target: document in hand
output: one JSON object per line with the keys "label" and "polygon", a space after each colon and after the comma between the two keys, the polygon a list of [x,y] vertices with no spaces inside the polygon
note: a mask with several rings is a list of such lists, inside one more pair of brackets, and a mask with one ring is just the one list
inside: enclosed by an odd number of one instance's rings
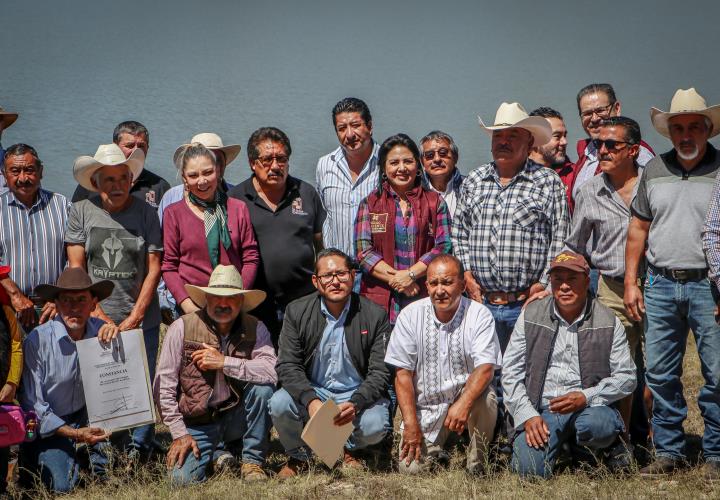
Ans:
{"label": "document in hand", "polygon": [[89,421],[89,425],[111,431],[126,429],[155,422],[155,407],[153,403],[146,353],[142,329],[137,329],[123,332],[109,344],[101,344],[97,338],[85,339],[76,343]]}
{"label": "document in hand", "polygon": [[333,467],[338,460],[342,458],[344,446],[352,432],[354,428],[352,421],[342,426],[336,426],[333,422],[334,417],[340,412],[337,405],[333,400],[328,399],[308,422],[303,430],[301,437],[305,442],[322,461],[329,467]]}

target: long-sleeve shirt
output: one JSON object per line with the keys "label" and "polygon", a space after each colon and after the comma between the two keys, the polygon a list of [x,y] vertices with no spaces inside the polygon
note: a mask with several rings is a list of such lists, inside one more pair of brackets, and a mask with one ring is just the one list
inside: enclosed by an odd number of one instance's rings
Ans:
{"label": "long-sleeve shirt", "polygon": [[10,365],[8,375],[6,381],[0,381],[0,387],[7,382],[12,383],[16,386],[19,386],[23,369],[23,363],[22,340],[19,326],[18,325],[14,310],[9,305],[3,305],[2,308],[6,318],[10,329],[11,345]]}
{"label": "long-sleeve shirt", "polygon": [[[203,221],[193,212],[185,201],[172,204],[165,208],[163,226],[164,254],[161,268],[166,285],[178,305],[189,297],[183,285],[207,286],[212,270]],[[257,242],[253,230],[247,206],[239,200],[229,198],[227,204],[227,221],[231,242],[230,248],[226,249],[220,244],[220,264],[233,264],[241,274],[244,288],[249,289],[253,287],[260,260]]]}
{"label": "long-sleeve shirt", "polygon": [[563,248],[569,225],[567,198],[563,183],[554,171],[528,160],[525,165],[511,180],[508,184],[503,186],[493,162],[483,165],[470,173],[462,185],[452,225],[452,243],[455,254],[462,262],[466,270],[470,270],[485,292],[514,292],[524,290],[537,282],[547,284],[547,274],[550,262]]}
{"label": "long-sleeve shirt", "polygon": [[[161,353],[159,357],[156,376],[154,382],[154,398],[159,408],[163,423],[169,427],[173,439],[180,438],[188,433],[178,406],[178,390],[179,378],[183,360],[184,324],[182,317],[171,324],[164,338]],[[209,403],[209,407],[215,407],[229,398],[232,393],[224,376],[257,384],[274,384],[278,381],[275,369],[277,357],[271,341],[270,333],[262,322],[257,322],[256,341],[249,360],[229,356],[225,356],[223,371],[217,371],[213,390]],[[227,347],[221,338],[221,347],[224,352]]]}
{"label": "long-sleeve shirt", "polygon": [[[23,347],[24,355],[24,366],[20,396],[21,406],[27,410],[34,410],[38,416],[40,437],[48,437],[67,422],[63,418],[83,408],[85,403],[82,381],[75,342],[71,339],[62,320],[58,317],[33,329],[25,340]],[[105,323],[97,318],[88,318],[84,339],[97,337],[98,330]]]}
{"label": "long-sleeve shirt", "polygon": [[[541,401],[541,409],[548,409],[550,399],[575,391],[583,391],[589,407],[607,405],[617,401],[632,393],[636,385],[636,367],[631,357],[624,328],[620,320],[616,317],[609,361],[610,367],[610,376],[602,379],[595,386],[583,389],[581,381],[577,334],[578,322],[583,318],[582,314],[569,325],[555,309],[555,313],[559,319],[559,328],[546,374]],[[518,318],[508,346],[504,354],[502,370],[502,385],[506,407],[513,417],[515,428],[522,427],[525,421],[540,414],[528,397],[525,381],[526,349],[524,310]]]}

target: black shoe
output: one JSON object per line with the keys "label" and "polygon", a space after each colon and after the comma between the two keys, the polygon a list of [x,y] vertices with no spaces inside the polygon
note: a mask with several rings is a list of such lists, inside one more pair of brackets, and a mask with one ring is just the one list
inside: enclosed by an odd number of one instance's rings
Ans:
{"label": "black shoe", "polygon": [[618,439],[614,445],[608,450],[606,455],[605,464],[612,473],[627,473],[631,469],[634,457],[633,452],[633,445]]}
{"label": "black shoe", "polygon": [[673,474],[682,468],[682,461],[678,459],[674,459],[666,456],[659,456],[650,464],[639,471],[640,477],[653,478]]}
{"label": "black shoe", "polygon": [[712,481],[716,481],[720,480],[720,462],[716,461],[707,461],[703,467],[703,476],[705,480]]}

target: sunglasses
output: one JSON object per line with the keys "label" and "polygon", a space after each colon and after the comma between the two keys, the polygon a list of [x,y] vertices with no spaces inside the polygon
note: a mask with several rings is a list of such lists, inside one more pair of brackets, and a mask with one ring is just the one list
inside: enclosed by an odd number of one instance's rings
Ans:
{"label": "sunglasses", "polygon": [[423,156],[425,160],[432,160],[436,154],[441,158],[447,158],[451,156],[451,151],[447,148],[440,148],[436,150],[429,150],[423,152]]}
{"label": "sunglasses", "polygon": [[605,140],[597,139],[593,139],[592,143],[594,147],[597,151],[600,151],[603,145],[605,146],[608,151],[614,151],[620,149],[617,145],[626,144],[632,145],[632,143],[625,141],[621,141],[610,139]]}

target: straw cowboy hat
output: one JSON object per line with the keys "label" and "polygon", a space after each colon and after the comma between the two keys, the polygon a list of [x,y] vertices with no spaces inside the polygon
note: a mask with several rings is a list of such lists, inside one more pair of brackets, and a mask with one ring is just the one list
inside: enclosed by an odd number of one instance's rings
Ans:
{"label": "straw cowboy hat", "polygon": [[670,138],[668,127],[668,120],[674,116],[685,114],[699,114],[705,116],[711,120],[712,124],[712,129],[710,138],[720,134],[720,105],[716,105],[708,107],[704,98],[694,88],[690,88],[686,90],[680,89],[676,91],[671,101],[669,112],[664,112],[654,107],[651,108],[650,114],[653,125],[658,132],[665,137]]}
{"label": "straw cowboy hat", "polygon": [[114,286],[113,282],[107,280],[103,280],[93,283],[91,279],[85,270],[81,268],[66,268],[59,277],[55,285],[46,284],[38,285],[35,289],[35,294],[48,301],[54,301],[61,292],[71,291],[71,292],[88,290],[100,301],[108,297],[112,293]]}
{"label": "straw cowboy hat", "polygon": [[85,156],[76,157],[73,168],[73,176],[80,185],[88,190],[96,192],[97,188],[93,186],[91,180],[94,173],[99,169],[105,166],[127,165],[135,181],[144,168],[145,155],[143,151],[139,149],[135,149],[127,159],[120,147],[113,143],[99,146],[94,156],[95,157]]}
{"label": "straw cowboy hat", "polygon": [[[241,150],[241,146],[236,144],[225,146],[220,136],[214,133],[207,132],[198,134],[191,138],[190,144],[195,143],[199,143],[211,150],[219,150],[223,152],[226,160],[225,165],[229,165],[237,156]],[[181,169],[182,165],[179,164],[180,160],[180,155],[187,144],[184,144],[177,148],[173,156],[173,160],[176,168]]]}
{"label": "straw cowboy hat", "polygon": [[243,288],[242,278],[240,274],[233,265],[218,265],[212,273],[207,287],[201,287],[189,284],[185,284],[185,289],[192,301],[200,307],[206,306],[206,295],[223,296],[231,296],[244,295],[245,299],[242,307],[242,311],[248,311],[253,309],[262,303],[266,297],[266,292],[259,290],[247,290]]}
{"label": "straw cowboy hat", "polygon": [[0,122],[2,125],[1,129],[6,129],[14,123],[18,117],[18,113],[14,112],[5,111],[1,106],[0,109]]}
{"label": "straw cowboy hat", "polygon": [[550,141],[552,134],[552,129],[548,121],[544,117],[529,116],[526,110],[518,102],[509,103],[503,102],[498,109],[495,118],[494,125],[486,125],[478,115],[479,126],[491,136],[493,131],[516,127],[527,130],[534,136],[534,147],[541,146]]}

